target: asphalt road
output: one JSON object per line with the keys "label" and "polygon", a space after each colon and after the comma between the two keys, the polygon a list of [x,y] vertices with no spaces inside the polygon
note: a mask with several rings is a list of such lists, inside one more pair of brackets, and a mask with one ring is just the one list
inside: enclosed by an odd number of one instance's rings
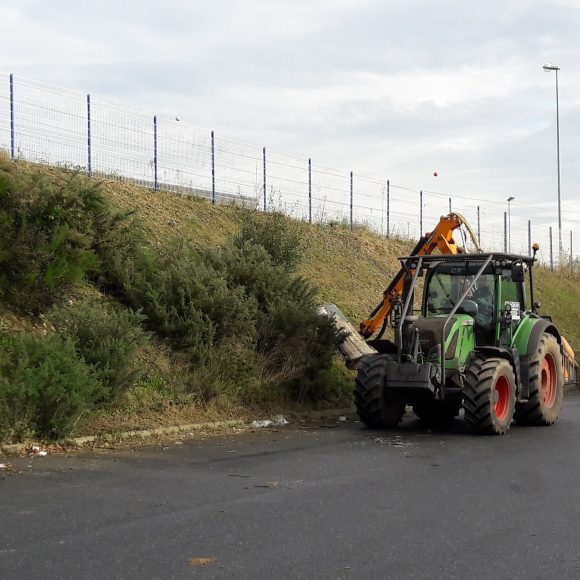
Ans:
{"label": "asphalt road", "polygon": [[399,431],[373,432],[350,420],[337,428],[301,429],[291,425],[277,432],[267,431],[154,447],[16,460],[13,468],[24,473],[5,476],[0,482],[0,579],[145,579],[218,578],[267,579],[442,578],[491,579],[580,578],[580,392],[568,393],[559,424],[548,428],[514,428],[504,437],[480,437],[467,434],[460,419],[450,432],[430,432],[409,416]]}

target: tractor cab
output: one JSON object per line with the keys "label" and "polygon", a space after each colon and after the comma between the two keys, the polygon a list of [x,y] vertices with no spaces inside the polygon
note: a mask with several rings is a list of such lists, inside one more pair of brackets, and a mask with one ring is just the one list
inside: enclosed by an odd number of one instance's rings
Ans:
{"label": "tractor cab", "polygon": [[498,346],[509,344],[513,334],[527,309],[525,285],[525,273],[530,271],[531,258],[511,255],[496,255],[480,273],[483,255],[479,254],[474,257],[465,255],[459,260],[438,256],[430,262],[426,260],[423,266],[426,270],[423,299],[421,311],[422,316],[427,318],[434,317],[445,318],[454,310],[459,314],[467,315],[473,318],[476,346]]}

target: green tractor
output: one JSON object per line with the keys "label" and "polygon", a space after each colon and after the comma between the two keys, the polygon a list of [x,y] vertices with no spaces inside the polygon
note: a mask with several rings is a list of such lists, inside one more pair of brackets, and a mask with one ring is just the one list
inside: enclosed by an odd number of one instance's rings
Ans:
{"label": "green tractor", "polygon": [[394,329],[394,340],[376,340],[366,343],[376,351],[360,358],[357,363],[355,402],[360,419],[369,427],[394,427],[401,421],[407,405],[411,405],[416,415],[429,424],[443,424],[455,418],[463,407],[465,420],[472,429],[481,434],[505,434],[514,420],[521,425],[551,425],[557,420],[561,407],[565,382],[576,382],[576,366],[571,349],[550,317],[539,315],[540,303],[534,302],[533,257],[502,253],[411,256],[400,259],[404,276],[402,297],[393,305],[388,321]]}

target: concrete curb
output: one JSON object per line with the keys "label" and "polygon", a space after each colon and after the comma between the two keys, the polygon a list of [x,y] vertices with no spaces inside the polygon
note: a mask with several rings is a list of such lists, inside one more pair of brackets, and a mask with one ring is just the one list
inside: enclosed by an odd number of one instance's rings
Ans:
{"label": "concrete curb", "polygon": [[[75,447],[80,448],[89,444],[104,442],[116,442],[125,441],[131,439],[138,439],[145,440],[150,438],[183,433],[206,432],[210,432],[225,428],[244,427],[249,427],[247,422],[239,420],[228,420],[202,423],[188,424],[166,427],[161,427],[153,429],[135,430],[112,434],[113,433],[107,433],[100,435],[87,436],[74,438],[69,438],[56,442],[52,445],[68,447]],[[2,445],[0,447],[0,455],[4,454],[9,455],[20,455],[24,453],[34,445],[42,447],[42,442],[30,441],[25,443]]]}
{"label": "concrete curb", "polygon": [[[37,441],[29,441],[22,443],[0,445],[0,455],[22,455],[30,451],[33,445],[41,448],[51,445],[59,447],[71,447],[80,448],[92,444],[118,442],[127,441],[133,439],[144,441],[152,438],[185,433],[213,432],[225,428],[252,428],[250,422],[238,419],[232,420],[188,424],[139,430],[134,430],[117,433],[105,433],[98,435],[70,438],[48,444]],[[298,413],[288,412],[287,417],[306,416],[312,418],[330,415],[346,415],[353,412],[353,408],[344,408],[342,409],[330,409]]]}

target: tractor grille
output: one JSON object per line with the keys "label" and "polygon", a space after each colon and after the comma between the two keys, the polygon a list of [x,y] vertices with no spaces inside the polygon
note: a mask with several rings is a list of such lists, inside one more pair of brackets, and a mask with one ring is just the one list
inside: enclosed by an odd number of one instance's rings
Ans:
{"label": "tractor grille", "polygon": [[419,333],[420,346],[423,352],[427,352],[440,341],[440,334],[431,329],[428,330],[420,330]]}
{"label": "tractor grille", "polygon": [[[410,353],[412,347],[413,335],[416,329],[419,330],[419,336],[420,348],[425,355],[435,346],[439,344],[441,340],[441,335],[446,318],[436,318],[421,318],[415,322],[407,324],[403,331],[403,348],[405,353]],[[452,317],[447,326],[446,339],[456,319]]]}

